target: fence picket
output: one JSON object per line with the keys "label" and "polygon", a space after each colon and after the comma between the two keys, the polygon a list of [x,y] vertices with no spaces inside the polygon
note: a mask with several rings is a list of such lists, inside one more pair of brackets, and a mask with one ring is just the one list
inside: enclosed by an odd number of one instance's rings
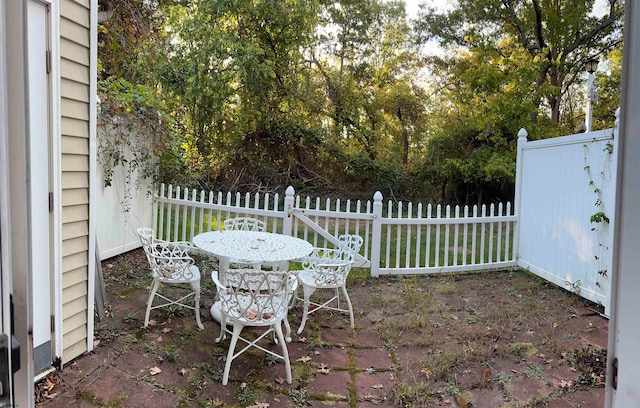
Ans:
{"label": "fence picket", "polygon": [[[439,262],[440,246],[440,234],[441,224],[439,223],[437,224],[436,225],[436,237],[435,258],[435,262],[434,266],[439,268],[440,264]],[[436,208],[436,218],[441,219],[442,217],[441,209],[441,205],[439,203]]]}
{"label": "fence picket", "polygon": [[[480,264],[484,263],[485,245],[485,224],[483,221],[481,224],[480,251]],[[483,220],[486,219],[486,205],[483,204],[481,208],[481,217]]]}
{"label": "fence picket", "polygon": [[[430,247],[431,239],[431,224],[427,222],[427,228],[425,248],[425,254],[426,258],[425,265],[427,268],[431,266],[430,264],[430,260],[431,246]],[[428,203],[427,212],[427,219],[431,220],[432,216],[432,205]]]}
{"label": "fence picket", "polygon": [[[450,237],[450,224],[447,223],[445,226],[445,238],[444,259],[443,266],[449,266],[449,259]],[[452,218],[451,217],[451,209],[449,204],[445,208],[445,217],[448,219]]]}
{"label": "fence picket", "polygon": [[[501,260],[501,255],[502,233],[502,222],[498,220],[497,225],[498,234],[497,241],[496,261],[500,262]],[[499,203],[498,208],[498,216],[502,216],[503,214],[503,207],[502,203]]]}
{"label": "fence picket", "polygon": [[[505,260],[510,260],[510,255],[509,250],[510,246],[510,229],[511,223],[506,223],[505,244],[505,250],[504,252],[505,256]],[[507,201],[506,210],[506,215],[511,215],[511,203]]]}
{"label": "fence picket", "polygon": [[[458,264],[458,252],[461,250],[458,246],[458,235],[460,235],[460,229],[458,224],[454,225],[453,238],[453,266],[457,266]],[[454,212],[454,217],[459,219],[460,217],[460,206],[456,204],[455,214]]]}

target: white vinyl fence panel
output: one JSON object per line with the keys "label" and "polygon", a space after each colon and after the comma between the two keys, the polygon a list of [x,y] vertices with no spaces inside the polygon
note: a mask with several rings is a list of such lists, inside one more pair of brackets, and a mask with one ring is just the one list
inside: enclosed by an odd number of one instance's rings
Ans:
{"label": "white vinyl fence panel", "polygon": [[[606,311],[609,307],[612,231],[615,191],[616,155],[612,154],[615,148],[614,129],[528,142],[526,138],[526,131],[521,131],[518,143],[518,161],[516,191],[516,201],[519,205],[518,265],[552,282],[596,303],[602,304]],[[602,222],[592,222],[592,217],[597,218],[600,212]]]}
{"label": "white vinyl fence panel", "polygon": [[100,258],[105,259],[116,256],[142,246],[136,233],[137,228],[150,226],[152,222],[152,198],[149,193],[150,187],[143,185],[137,188],[137,172],[131,173],[131,178],[127,181],[126,170],[121,166],[113,170],[112,186],[104,187],[104,175],[100,164],[97,173],[98,181],[97,203],[97,224],[96,229],[98,250],[100,251]]}

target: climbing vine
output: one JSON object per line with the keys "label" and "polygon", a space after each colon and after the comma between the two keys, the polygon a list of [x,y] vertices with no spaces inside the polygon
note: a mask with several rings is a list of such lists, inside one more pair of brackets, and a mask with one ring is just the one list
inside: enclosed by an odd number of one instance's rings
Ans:
{"label": "climbing vine", "polygon": [[[604,278],[608,276],[608,270],[603,256],[609,249],[602,236],[602,230],[603,226],[610,223],[610,219],[606,212],[605,204],[603,200],[602,186],[606,182],[610,181],[611,176],[610,171],[610,164],[612,159],[613,149],[613,145],[612,141],[614,136],[613,130],[603,149],[603,160],[596,177],[589,162],[589,143],[583,144],[584,158],[584,169],[588,178],[588,184],[595,196],[594,206],[597,211],[590,216],[590,221],[593,225],[590,230],[596,234],[597,249],[594,257],[598,265],[597,274]],[[601,287],[600,281],[596,281],[596,286]],[[592,144],[597,140],[593,139]]]}
{"label": "climbing vine", "polygon": [[123,210],[128,211],[133,193],[145,186],[152,188],[158,178],[158,159],[171,139],[171,118],[166,114],[162,104],[149,87],[142,85],[134,85],[123,79],[109,78],[100,82],[98,86],[100,101],[98,120],[98,162],[102,167],[104,175],[103,184],[109,187],[113,181],[115,169],[122,167],[124,171],[125,183],[125,195],[122,200]]}

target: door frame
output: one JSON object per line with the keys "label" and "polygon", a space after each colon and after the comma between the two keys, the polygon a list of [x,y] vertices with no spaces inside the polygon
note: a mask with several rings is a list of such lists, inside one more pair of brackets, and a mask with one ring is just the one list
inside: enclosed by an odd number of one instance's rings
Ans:
{"label": "door frame", "polygon": [[[52,318],[48,320],[50,334],[52,363],[62,358],[63,352],[62,312],[61,235],[61,138],[60,87],[59,6],[58,1],[50,0],[26,0],[47,7],[46,16],[48,27],[46,34],[48,42],[46,46],[49,54],[49,70],[47,74],[48,100],[48,147],[48,168],[50,176],[48,183],[48,188],[53,200],[52,210],[49,215],[49,248],[50,254],[49,265],[51,289],[49,310]],[[47,374],[50,370],[46,369],[36,375],[36,380]]]}
{"label": "door frame", "polygon": [[7,119],[0,124],[0,143],[4,144],[8,160],[0,164],[4,170],[0,176],[3,188],[9,192],[1,198],[2,206],[0,214],[4,217],[0,231],[5,239],[2,245],[8,252],[2,254],[4,280],[10,280],[14,304],[14,322],[13,333],[20,344],[20,368],[13,376],[14,405],[19,406],[33,406],[34,395],[33,370],[33,344],[30,330],[32,319],[32,277],[29,256],[31,239],[28,226],[29,218],[27,207],[29,200],[26,183],[27,179],[27,140],[28,131],[27,86],[28,82],[25,73],[27,62],[26,14],[27,2],[22,0],[16,1],[2,2],[3,21],[0,30],[3,30],[3,41],[0,45],[3,52],[4,78],[0,78],[7,90],[0,91],[0,96],[10,101],[5,112]]}
{"label": "door frame", "polygon": [[[8,175],[9,169],[8,162],[9,158],[8,151],[9,146],[8,139],[8,117],[6,109],[1,109],[0,114],[0,334],[5,334],[9,340],[13,334],[11,329],[10,300],[12,282],[10,264],[10,229],[8,223],[10,218],[9,211],[9,179]],[[0,32],[0,106],[7,106],[8,99],[6,68],[7,42],[4,28]],[[0,28],[5,26],[5,5],[3,1],[0,5]],[[9,366],[6,371],[11,372],[11,353],[9,353]],[[12,388],[12,376],[9,374],[9,381],[10,391]],[[13,396],[9,394],[9,403],[13,403]]]}

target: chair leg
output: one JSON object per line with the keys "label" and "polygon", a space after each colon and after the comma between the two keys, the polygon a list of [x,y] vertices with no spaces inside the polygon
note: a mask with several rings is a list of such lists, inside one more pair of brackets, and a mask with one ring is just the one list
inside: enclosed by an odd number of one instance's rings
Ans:
{"label": "chair leg", "polygon": [[150,313],[154,297],[159,287],[160,283],[157,279],[154,279],[151,287],[148,301],[145,316],[144,327],[148,327],[149,321]]}
{"label": "chair leg", "polygon": [[343,285],[341,288],[342,294],[344,295],[348,308],[350,319],[350,326],[353,330],[355,328],[354,317],[351,301],[346,289],[346,286]]}
{"label": "chair leg", "polygon": [[283,336],[282,327],[280,321],[276,324],[272,325],[272,326],[276,333],[280,343],[282,352],[282,356],[285,364],[286,378],[287,383],[290,384],[292,383],[292,377],[289,356],[287,347]]}
{"label": "chair leg", "polygon": [[300,326],[297,331],[297,334],[301,334],[305,326],[307,321],[310,304],[310,296],[315,292],[315,288],[303,286],[303,294],[304,298],[303,307],[303,314]]}
{"label": "chair leg", "polygon": [[232,338],[231,338],[228,352],[224,371],[223,376],[222,384],[227,386],[229,374],[231,364],[234,358],[235,347],[241,332],[243,328],[243,326],[239,324],[234,324]]}
{"label": "chair leg", "polygon": [[195,312],[197,325],[200,330],[204,330],[204,326],[201,322],[200,313],[200,283],[199,281],[197,282],[192,282],[191,285],[195,293]]}
{"label": "chair leg", "polygon": [[285,330],[285,338],[286,342],[291,342],[291,329],[290,324],[288,320],[288,316],[285,316],[284,320]]}

